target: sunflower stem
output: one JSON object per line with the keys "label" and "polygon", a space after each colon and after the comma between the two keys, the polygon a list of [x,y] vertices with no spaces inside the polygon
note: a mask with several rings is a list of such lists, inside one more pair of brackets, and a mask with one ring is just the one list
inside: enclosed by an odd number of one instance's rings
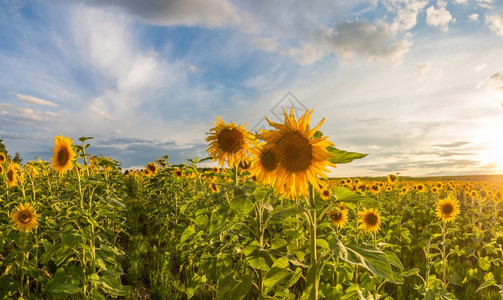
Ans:
{"label": "sunflower stem", "polygon": [[238,165],[235,165],[233,169],[234,169],[234,182],[237,187],[238,183]]}
{"label": "sunflower stem", "polygon": [[315,282],[308,282],[306,286],[312,286],[310,293],[310,299],[314,300],[318,300],[318,292],[319,288],[318,271],[317,248],[317,221],[315,200],[314,187],[313,185],[309,184],[309,191],[310,213],[309,211],[310,217],[308,219],[310,230],[310,271],[313,275],[307,279]]}

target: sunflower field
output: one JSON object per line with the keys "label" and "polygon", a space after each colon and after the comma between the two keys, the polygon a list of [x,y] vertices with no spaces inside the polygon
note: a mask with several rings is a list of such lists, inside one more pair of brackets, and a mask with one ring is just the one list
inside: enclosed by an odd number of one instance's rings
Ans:
{"label": "sunflower field", "polygon": [[[283,123],[268,122],[272,129],[251,133],[242,125],[224,122],[219,118],[207,135],[209,157],[190,159],[185,163],[172,165],[167,155],[147,164],[143,170],[122,170],[119,162],[105,156],[92,154],[91,137],[81,137],[77,143],[64,136],[55,136],[52,160],[48,161],[36,160],[20,165],[11,160],[8,155],[0,152],[0,299],[395,299],[503,299],[503,182],[496,177],[408,178],[392,174],[384,178],[327,178],[328,168],[365,157],[363,154],[338,150],[320,130],[323,121],[312,128],[309,123],[312,111],[307,111],[299,118],[285,112]],[[201,167],[201,162],[216,161],[220,167]]]}

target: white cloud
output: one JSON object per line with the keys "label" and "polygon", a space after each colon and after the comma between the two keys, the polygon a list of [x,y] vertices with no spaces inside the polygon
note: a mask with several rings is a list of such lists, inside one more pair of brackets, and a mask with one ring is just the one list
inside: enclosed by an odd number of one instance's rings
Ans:
{"label": "white cloud", "polygon": [[92,110],[92,113],[100,117],[101,117],[106,120],[111,121],[115,121],[115,118],[114,118],[108,114],[103,111],[95,110],[96,109]]}
{"label": "white cloud", "polygon": [[416,70],[417,74],[423,76],[427,75],[432,78],[436,80],[440,79],[443,75],[444,73],[443,69],[435,67],[432,67],[431,63],[429,62],[425,62],[423,63],[419,63]]}
{"label": "white cloud", "polygon": [[403,0],[393,0],[388,3],[388,10],[393,11],[397,14],[393,22],[392,26],[396,27],[397,30],[404,31],[412,29],[417,23],[417,16],[428,3],[427,1]]}
{"label": "white cloud", "polygon": [[490,76],[486,81],[486,86],[487,86],[492,89],[496,90],[503,91],[503,74],[501,71]]}
{"label": "white cloud", "polygon": [[496,33],[498,35],[503,37],[503,17],[495,14],[495,15],[486,16],[485,19],[486,24],[488,25],[490,29]]}
{"label": "white cloud", "polygon": [[363,19],[352,22],[343,22],[338,24],[333,28],[325,28],[319,38],[321,44],[336,51],[341,60],[349,59],[356,55],[371,61],[378,59],[388,59],[396,63],[400,62],[403,54],[408,52],[412,44],[409,40],[397,40],[397,33],[393,26],[383,21],[379,21],[374,25]]}
{"label": "white cloud", "polygon": [[2,115],[6,118],[8,122],[18,122],[35,121],[39,122],[46,121],[52,121],[56,118],[60,117],[59,113],[45,111],[41,111],[26,107],[21,107],[7,103],[0,103],[0,110],[2,110]]}
{"label": "white cloud", "polygon": [[474,21],[478,21],[479,15],[480,14],[474,13],[469,16],[469,20]]}
{"label": "white cloud", "polygon": [[52,107],[58,107],[58,104],[55,103],[51,101],[45,100],[31,96],[28,95],[18,94],[17,93],[15,94],[19,101],[29,103],[45,106]]}
{"label": "white cloud", "polygon": [[479,65],[478,65],[474,67],[474,70],[477,72],[479,72],[482,71],[485,67],[486,69],[487,63],[484,63]]}
{"label": "white cloud", "polygon": [[212,28],[240,23],[240,12],[230,1],[224,0],[144,0],[140,1],[132,0],[112,0],[106,1],[96,0],[89,2],[96,5],[120,7],[132,14],[151,24],[170,26],[182,25],[191,26],[201,25]]}
{"label": "white cloud", "polygon": [[431,26],[439,27],[443,31],[447,31],[448,29],[448,23],[451,22],[455,22],[455,20],[450,13],[445,7],[439,7],[441,8],[437,9],[436,10],[434,6],[431,6],[426,10],[427,16],[426,22]]}
{"label": "white cloud", "polygon": [[456,2],[458,4],[464,5],[468,3],[468,0],[454,0],[454,2]]}
{"label": "white cloud", "polygon": [[311,64],[315,62],[324,56],[321,52],[321,51],[317,49],[310,44],[304,42],[300,48],[291,48],[283,52],[283,54],[285,54],[295,59],[301,66]]}
{"label": "white cloud", "polygon": [[275,52],[279,49],[280,43],[275,40],[271,38],[266,38],[259,37],[252,39],[252,43],[258,47],[260,49],[267,52]]}

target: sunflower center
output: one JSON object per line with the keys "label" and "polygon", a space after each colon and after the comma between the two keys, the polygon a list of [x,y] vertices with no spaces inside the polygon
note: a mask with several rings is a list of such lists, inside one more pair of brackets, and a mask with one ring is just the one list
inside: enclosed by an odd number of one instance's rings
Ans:
{"label": "sunflower center", "polygon": [[14,179],[14,172],[12,169],[8,170],[7,175],[8,182],[9,181],[11,181],[11,183]]}
{"label": "sunflower center", "polygon": [[238,129],[234,128],[231,129],[225,128],[220,133],[218,136],[218,145],[220,149],[224,152],[230,153],[234,153],[242,149],[244,145],[244,137],[242,133]]}
{"label": "sunflower center", "polygon": [[342,213],[340,212],[332,212],[332,214],[330,216],[332,220],[333,221],[335,222],[340,220],[342,217]]}
{"label": "sunflower center", "polygon": [[260,161],[262,166],[265,170],[270,171],[275,170],[278,164],[278,160],[274,152],[272,151],[265,151],[261,153],[260,157]]}
{"label": "sunflower center", "polygon": [[60,150],[57,155],[58,162],[60,165],[64,165],[68,162],[69,156],[68,150],[64,148]]}
{"label": "sunflower center", "polygon": [[330,196],[330,192],[327,190],[323,190],[322,193],[323,196],[326,197]]}
{"label": "sunflower center", "polygon": [[312,156],[312,147],[308,139],[303,137],[298,133],[290,133],[278,142],[277,148],[279,153],[280,153],[279,162],[287,171],[294,172],[301,172],[306,170],[311,166]]}
{"label": "sunflower center", "polygon": [[442,213],[446,215],[450,215],[453,211],[454,208],[453,207],[451,204],[447,203],[442,206]]}
{"label": "sunflower center", "polygon": [[368,213],[365,217],[365,223],[371,226],[375,226],[378,222],[378,216],[373,213]]}
{"label": "sunflower center", "polygon": [[27,211],[21,211],[18,216],[19,221],[26,224],[27,223],[29,223],[31,221],[32,217],[31,213]]}

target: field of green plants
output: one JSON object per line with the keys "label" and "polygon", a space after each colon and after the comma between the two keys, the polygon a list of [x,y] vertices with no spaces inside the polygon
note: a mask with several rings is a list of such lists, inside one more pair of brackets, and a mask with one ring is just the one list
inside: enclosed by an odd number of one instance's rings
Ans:
{"label": "field of green plants", "polygon": [[[0,299],[377,299],[502,299],[503,295],[503,181],[461,179],[410,179],[391,174],[386,178],[326,178],[327,167],[350,162],[366,155],[336,149],[319,130],[320,126],[309,127],[310,112],[297,119],[286,114],[284,123],[268,122],[274,129],[251,135],[244,127],[219,120],[207,135],[209,159],[188,159],[184,164],[171,165],[168,155],[147,164],[144,170],[121,170],[120,163],[108,157],[92,155],[92,138],[80,137],[78,144],[62,136],[55,137],[54,155],[51,161],[36,160],[19,165],[0,153]],[[221,167],[203,168],[199,164],[215,159]]]}

